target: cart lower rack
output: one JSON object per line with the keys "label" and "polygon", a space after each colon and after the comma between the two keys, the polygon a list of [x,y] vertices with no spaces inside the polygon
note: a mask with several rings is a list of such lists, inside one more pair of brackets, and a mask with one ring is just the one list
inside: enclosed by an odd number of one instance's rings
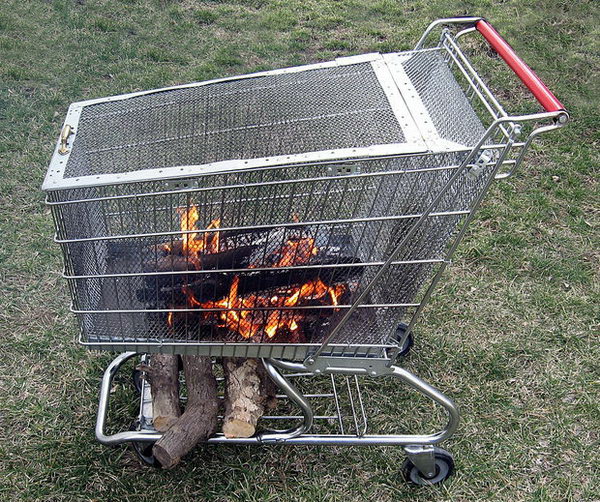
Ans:
{"label": "cart lower rack", "polygon": [[[56,226],[56,241],[61,245],[81,342],[91,348],[122,351],[104,373],[95,435],[103,444],[133,443],[142,459],[152,464],[151,445],[163,436],[154,429],[151,389],[144,379],[136,379],[141,401],[135,430],[107,435],[105,429],[112,378],[127,360],[140,358],[143,367],[156,353],[261,359],[267,374],[298,412],[263,417],[264,431],[248,438],[210,437],[207,442],[374,445],[402,445],[408,456],[404,474],[415,484],[437,484],[452,473],[452,455],[435,446],[455,432],[459,413],[450,399],[399,365],[412,343],[412,329],[492,181],[514,174],[535,136],[566,124],[569,117],[562,105],[484,18],[441,19],[431,24],[413,51],[341,58],[336,61],[75,103],[70,108],[44,184]],[[393,377],[438,403],[449,417],[444,429],[429,435],[383,435],[371,433],[359,379]],[[475,31],[482,35],[540,102],[544,112],[509,116],[460,47],[461,38]],[[326,392],[299,391],[297,379],[329,382]],[[315,398],[329,402],[329,411],[319,416],[313,411]],[[315,421],[336,425],[330,432],[314,433]],[[290,427],[282,431],[272,423],[286,423]],[[428,43],[442,27],[436,45]]]}

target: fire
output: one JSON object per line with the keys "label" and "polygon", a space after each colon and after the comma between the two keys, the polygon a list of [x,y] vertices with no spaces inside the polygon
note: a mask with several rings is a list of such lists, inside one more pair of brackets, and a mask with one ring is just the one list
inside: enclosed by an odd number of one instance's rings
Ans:
{"label": "fire", "polygon": [[276,260],[273,266],[276,267],[281,267],[293,265],[305,264],[314,256],[318,254],[318,248],[314,245],[315,240],[311,238],[291,238],[293,239],[288,239],[284,245],[271,255],[271,259]]}
{"label": "fire", "polygon": [[[186,285],[182,286],[188,308],[211,309],[219,309],[202,312],[201,316],[207,320],[216,318],[219,325],[239,334],[245,338],[251,338],[264,332],[269,339],[279,334],[300,332],[302,320],[305,318],[303,309],[292,309],[305,304],[338,306],[341,295],[347,290],[344,284],[329,286],[319,278],[310,280],[303,284],[280,289],[263,295],[256,293],[239,295],[240,276],[236,275],[233,279],[227,296],[218,300],[202,302],[196,298],[192,289]],[[221,252],[221,239],[220,232],[198,232],[196,226],[200,218],[197,206],[192,206],[187,209],[178,209],[181,230],[183,234],[181,245],[182,254],[186,255],[197,268],[201,267],[201,255]],[[265,261],[273,267],[284,267],[305,264],[318,254],[314,238],[295,236],[287,239],[285,243],[269,255]],[[206,230],[220,228],[220,219],[213,219]],[[167,318],[167,325],[173,328],[174,320],[173,311],[169,311]],[[162,248],[171,253],[173,247],[167,244]],[[294,221],[300,220],[296,215]]]}
{"label": "fire", "polygon": [[[292,288],[286,291],[280,291],[271,297],[255,294],[242,296],[238,294],[240,276],[235,276],[232,282],[229,293],[226,297],[218,301],[200,302],[195,298],[192,291],[188,288],[183,289],[190,305],[207,309],[224,309],[218,312],[220,324],[230,330],[238,333],[245,338],[250,338],[257,335],[262,331],[271,339],[279,332],[289,331],[293,332],[300,329],[299,323],[303,318],[302,310],[277,310],[282,307],[294,307],[299,305],[301,301],[313,300],[322,303],[329,299],[333,305],[338,305],[338,298],[346,290],[344,285],[329,287],[320,279],[311,280],[298,287]],[[260,311],[255,309],[269,307],[275,309]]]}
{"label": "fire", "polygon": [[[203,233],[197,232],[183,233],[182,246],[182,254],[190,256],[193,260],[197,260],[198,254],[205,253],[211,254],[219,252],[220,246],[220,232]],[[189,232],[196,229],[196,225],[200,217],[197,206],[192,206],[187,209],[179,208],[178,212],[180,216],[180,227],[182,232]],[[220,219],[213,219],[206,229],[208,230],[220,227]]]}

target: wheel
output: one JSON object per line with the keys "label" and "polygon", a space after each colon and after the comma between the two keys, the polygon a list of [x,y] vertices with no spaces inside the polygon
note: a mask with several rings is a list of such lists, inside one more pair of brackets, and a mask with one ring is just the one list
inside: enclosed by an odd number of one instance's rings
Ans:
{"label": "wheel", "polygon": [[[403,344],[398,354],[399,357],[406,357],[410,352],[414,344],[414,339],[412,331],[411,332],[406,339]],[[402,338],[408,326],[401,322],[397,328],[396,335],[398,340]]]}
{"label": "wheel", "polygon": [[436,468],[436,472],[434,476],[430,478],[425,478],[411,461],[407,458],[403,464],[402,471],[405,480],[413,484],[421,486],[429,486],[441,483],[453,474],[454,470],[454,461],[452,455],[448,452],[435,446],[434,451]]}
{"label": "wheel", "polygon": [[132,383],[136,391],[141,394],[142,390],[142,382],[143,378],[142,375],[142,371],[136,368],[132,372]]}
{"label": "wheel", "polygon": [[[152,453],[152,450],[154,443],[152,442],[132,441],[131,445],[136,455],[143,464],[153,467],[160,468],[160,464],[157,460]],[[132,425],[131,430],[139,430],[137,419]]]}
{"label": "wheel", "polygon": [[132,446],[137,456],[143,464],[153,467],[161,468],[158,461],[152,453],[152,448],[154,443],[142,442],[131,442]]}

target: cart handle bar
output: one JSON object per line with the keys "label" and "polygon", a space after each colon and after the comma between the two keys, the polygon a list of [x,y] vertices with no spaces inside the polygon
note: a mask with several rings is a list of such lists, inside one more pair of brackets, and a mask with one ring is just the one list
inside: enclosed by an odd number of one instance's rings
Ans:
{"label": "cart handle bar", "polygon": [[514,50],[500,35],[488,21],[482,19],[474,23],[475,27],[480,34],[484,37],[491,46],[514,72],[547,112],[567,111],[564,106],[549,89],[531,68],[518,56]]}
{"label": "cart handle bar", "polygon": [[557,118],[560,123],[565,123],[568,119],[565,107],[556,97],[536,74],[516,53],[514,49],[509,45],[487,20],[481,17],[456,17],[452,18],[440,19],[431,23],[417,44],[416,50],[421,49],[428,36],[435,27],[446,24],[460,24],[473,26],[514,72],[542,106],[546,112],[565,112]]}

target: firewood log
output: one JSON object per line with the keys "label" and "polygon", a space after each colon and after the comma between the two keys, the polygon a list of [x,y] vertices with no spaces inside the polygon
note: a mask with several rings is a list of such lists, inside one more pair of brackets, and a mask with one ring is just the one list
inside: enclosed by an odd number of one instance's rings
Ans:
{"label": "firewood log", "polygon": [[[281,227],[274,226],[257,229],[251,228],[243,228],[232,230],[219,230],[217,229],[213,232],[207,232],[205,236],[213,236],[218,232],[220,242],[227,244],[231,247],[244,246],[247,244],[252,244],[256,241],[262,242],[264,234]],[[183,256],[183,239],[176,238],[171,241],[168,240],[155,246],[149,247],[153,254],[157,254],[160,256],[165,256],[169,254]],[[298,226],[287,227],[289,231],[302,229],[303,227],[300,225]]]}
{"label": "firewood log", "polygon": [[207,440],[216,431],[218,411],[217,383],[212,371],[212,362],[208,356],[182,356],[188,395],[188,401],[184,412],[180,417],[153,447],[153,454],[163,468],[170,468],[176,465],[184,455],[191,451],[198,442]]}
{"label": "firewood log", "polygon": [[223,364],[226,388],[225,393],[225,413],[223,423],[223,432],[225,436],[230,438],[239,437],[251,437],[255,433],[258,420],[267,410],[276,406],[275,395],[276,387],[266,372],[260,360],[256,359],[228,358],[223,358]]}
{"label": "firewood log", "polygon": [[197,301],[204,302],[222,298],[228,294],[231,286],[231,282],[236,275],[240,276],[238,294],[242,296],[263,291],[299,286],[309,281],[319,278],[329,286],[359,277],[364,271],[357,260],[353,258],[336,259],[336,263],[344,263],[348,259],[347,266],[334,268],[290,269],[282,269],[274,268],[269,270],[255,271],[251,269],[242,273],[186,274],[158,277],[152,276],[146,277],[146,288],[138,290],[136,296],[142,302],[161,300],[177,304],[186,304],[186,298],[180,286],[185,285],[194,295]]}
{"label": "firewood log", "polygon": [[181,414],[179,395],[179,365],[178,356],[166,354],[154,354],[151,359],[149,367],[147,369],[147,378],[150,384],[153,404],[153,423],[156,430],[162,432],[166,431],[178,419]]}
{"label": "firewood log", "polygon": [[[242,246],[229,250],[217,253],[199,255],[198,260],[202,269],[207,270],[211,269],[242,268],[247,266],[250,254],[255,250],[256,246],[251,245],[247,246]],[[142,265],[143,272],[153,272],[176,271],[195,270],[196,268],[193,258],[175,254],[159,254],[155,256],[150,254],[151,258],[145,261]]]}

